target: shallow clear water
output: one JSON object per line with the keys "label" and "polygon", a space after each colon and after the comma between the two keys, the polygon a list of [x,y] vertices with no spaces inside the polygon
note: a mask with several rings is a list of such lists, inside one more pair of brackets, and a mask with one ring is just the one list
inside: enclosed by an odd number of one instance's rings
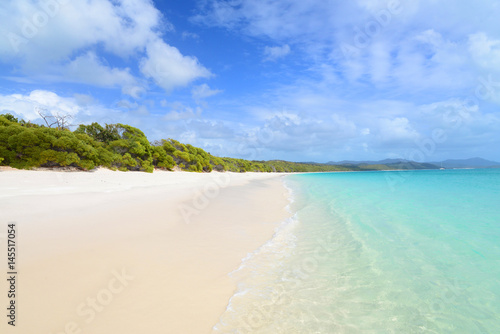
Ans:
{"label": "shallow clear water", "polygon": [[305,174],[288,176],[286,182],[293,192],[294,201],[291,207],[296,216],[283,224],[273,239],[243,262],[241,268],[232,274],[239,283],[238,290],[220,321],[213,329],[217,333],[500,333],[500,169]]}

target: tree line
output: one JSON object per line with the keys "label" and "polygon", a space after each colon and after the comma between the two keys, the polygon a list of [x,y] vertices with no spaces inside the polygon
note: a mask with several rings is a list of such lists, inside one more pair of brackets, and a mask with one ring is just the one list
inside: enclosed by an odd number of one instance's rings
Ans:
{"label": "tree line", "polygon": [[90,170],[100,166],[115,170],[152,172],[156,169],[171,170],[178,169],[194,172],[228,171],[239,172],[316,172],[350,170],[345,167],[320,164],[298,163],[278,160],[266,161],[257,161],[215,156],[200,148],[171,139],[166,139],[150,142],[141,130],[126,124],[102,124],[79,125],[73,132],[64,126],[51,127],[46,121],[47,126],[35,124],[18,119],[10,114],[0,114],[0,165],[23,169],[30,169],[40,167],[73,167],[83,170]]}

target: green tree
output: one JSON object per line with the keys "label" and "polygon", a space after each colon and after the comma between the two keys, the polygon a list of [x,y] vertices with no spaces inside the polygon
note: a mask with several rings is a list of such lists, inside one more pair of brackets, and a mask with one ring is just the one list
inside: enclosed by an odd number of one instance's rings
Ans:
{"label": "green tree", "polygon": [[0,116],[4,117],[6,119],[11,122],[18,123],[19,123],[19,120],[11,114],[9,113],[5,113],[7,114],[0,114]]}
{"label": "green tree", "polygon": [[[141,130],[128,125],[116,124],[116,130],[119,135],[119,139],[114,140],[109,143],[109,146],[113,152],[123,156],[121,160],[114,163],[115,166],[121,169],[126,168],[130,170],[142,170],[148,172],[153,172],[154,168],[153,165],[152,148],[147,138]],[[130,159],[135,159],[136,164],[131,163]]]}
{"label": "green tree", "polygon": [[172,156],[168,155],[163,146],[153,146],[152,149],[153,164],[154,166],[159,168],[171,170],[175,166],[175,162]]}
{"label": "green tree", "polygon": [[75,131],[75,133],[79,133],[86,134],[93,138],[94,140],[108,144],[112,141],[120,139],[120,135],[118,131],[119,129],[117,125],[113,125],[105,124],[104,127],[99,124],[95,122],[89,125],[85,125],[81,124]]}

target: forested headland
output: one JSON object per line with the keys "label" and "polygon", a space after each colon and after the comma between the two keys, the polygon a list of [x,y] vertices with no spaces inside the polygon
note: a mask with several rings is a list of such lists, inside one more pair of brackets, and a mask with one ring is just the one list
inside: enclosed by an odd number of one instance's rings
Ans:
{"label": "forested headland", "polygon": [[152,172],[156,169],[172,170],[176,168],[187,171],[198,172],[224,171],[243,172],[314,172],[352,170],[346,167],[321,164],[299,163],[276,160],[270,161],[254,161],[225,157],[217,157],[200,148],[171,139],[167,139],[151,142],[140,129],[124,124],[101,124],[79,125],[74,132],[63,126],[51,127],[20,120],[9,114],[1,114],[0,119],[0,165],[23,169],[29,169],[41,167],[72,167],[84,170],[90,170],[100,166],[115,170]]}

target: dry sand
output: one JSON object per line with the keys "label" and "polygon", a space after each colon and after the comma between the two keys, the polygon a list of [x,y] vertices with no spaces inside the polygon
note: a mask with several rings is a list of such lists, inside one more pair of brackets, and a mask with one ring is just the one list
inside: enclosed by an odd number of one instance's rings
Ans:
{"label": "dry sand", "polygon": [[0,260],[2,271],[6,273],[6,234],[8,222],[17,222],[17,272],[16,328],[7,325],[7,283],[4,278],[0,284],[0,300],[2,312],[0,328],[2,333],[43,334],[70,334],[210,333],[237,286],[227,274],[237,268],[244,257],[271,238],[275,229],[287,216],[288,195],[279,174],[245,173],[217,173],[205,174],[157,171],[153,174],[102,170],[93,172],[9,171],[0,171]]}

